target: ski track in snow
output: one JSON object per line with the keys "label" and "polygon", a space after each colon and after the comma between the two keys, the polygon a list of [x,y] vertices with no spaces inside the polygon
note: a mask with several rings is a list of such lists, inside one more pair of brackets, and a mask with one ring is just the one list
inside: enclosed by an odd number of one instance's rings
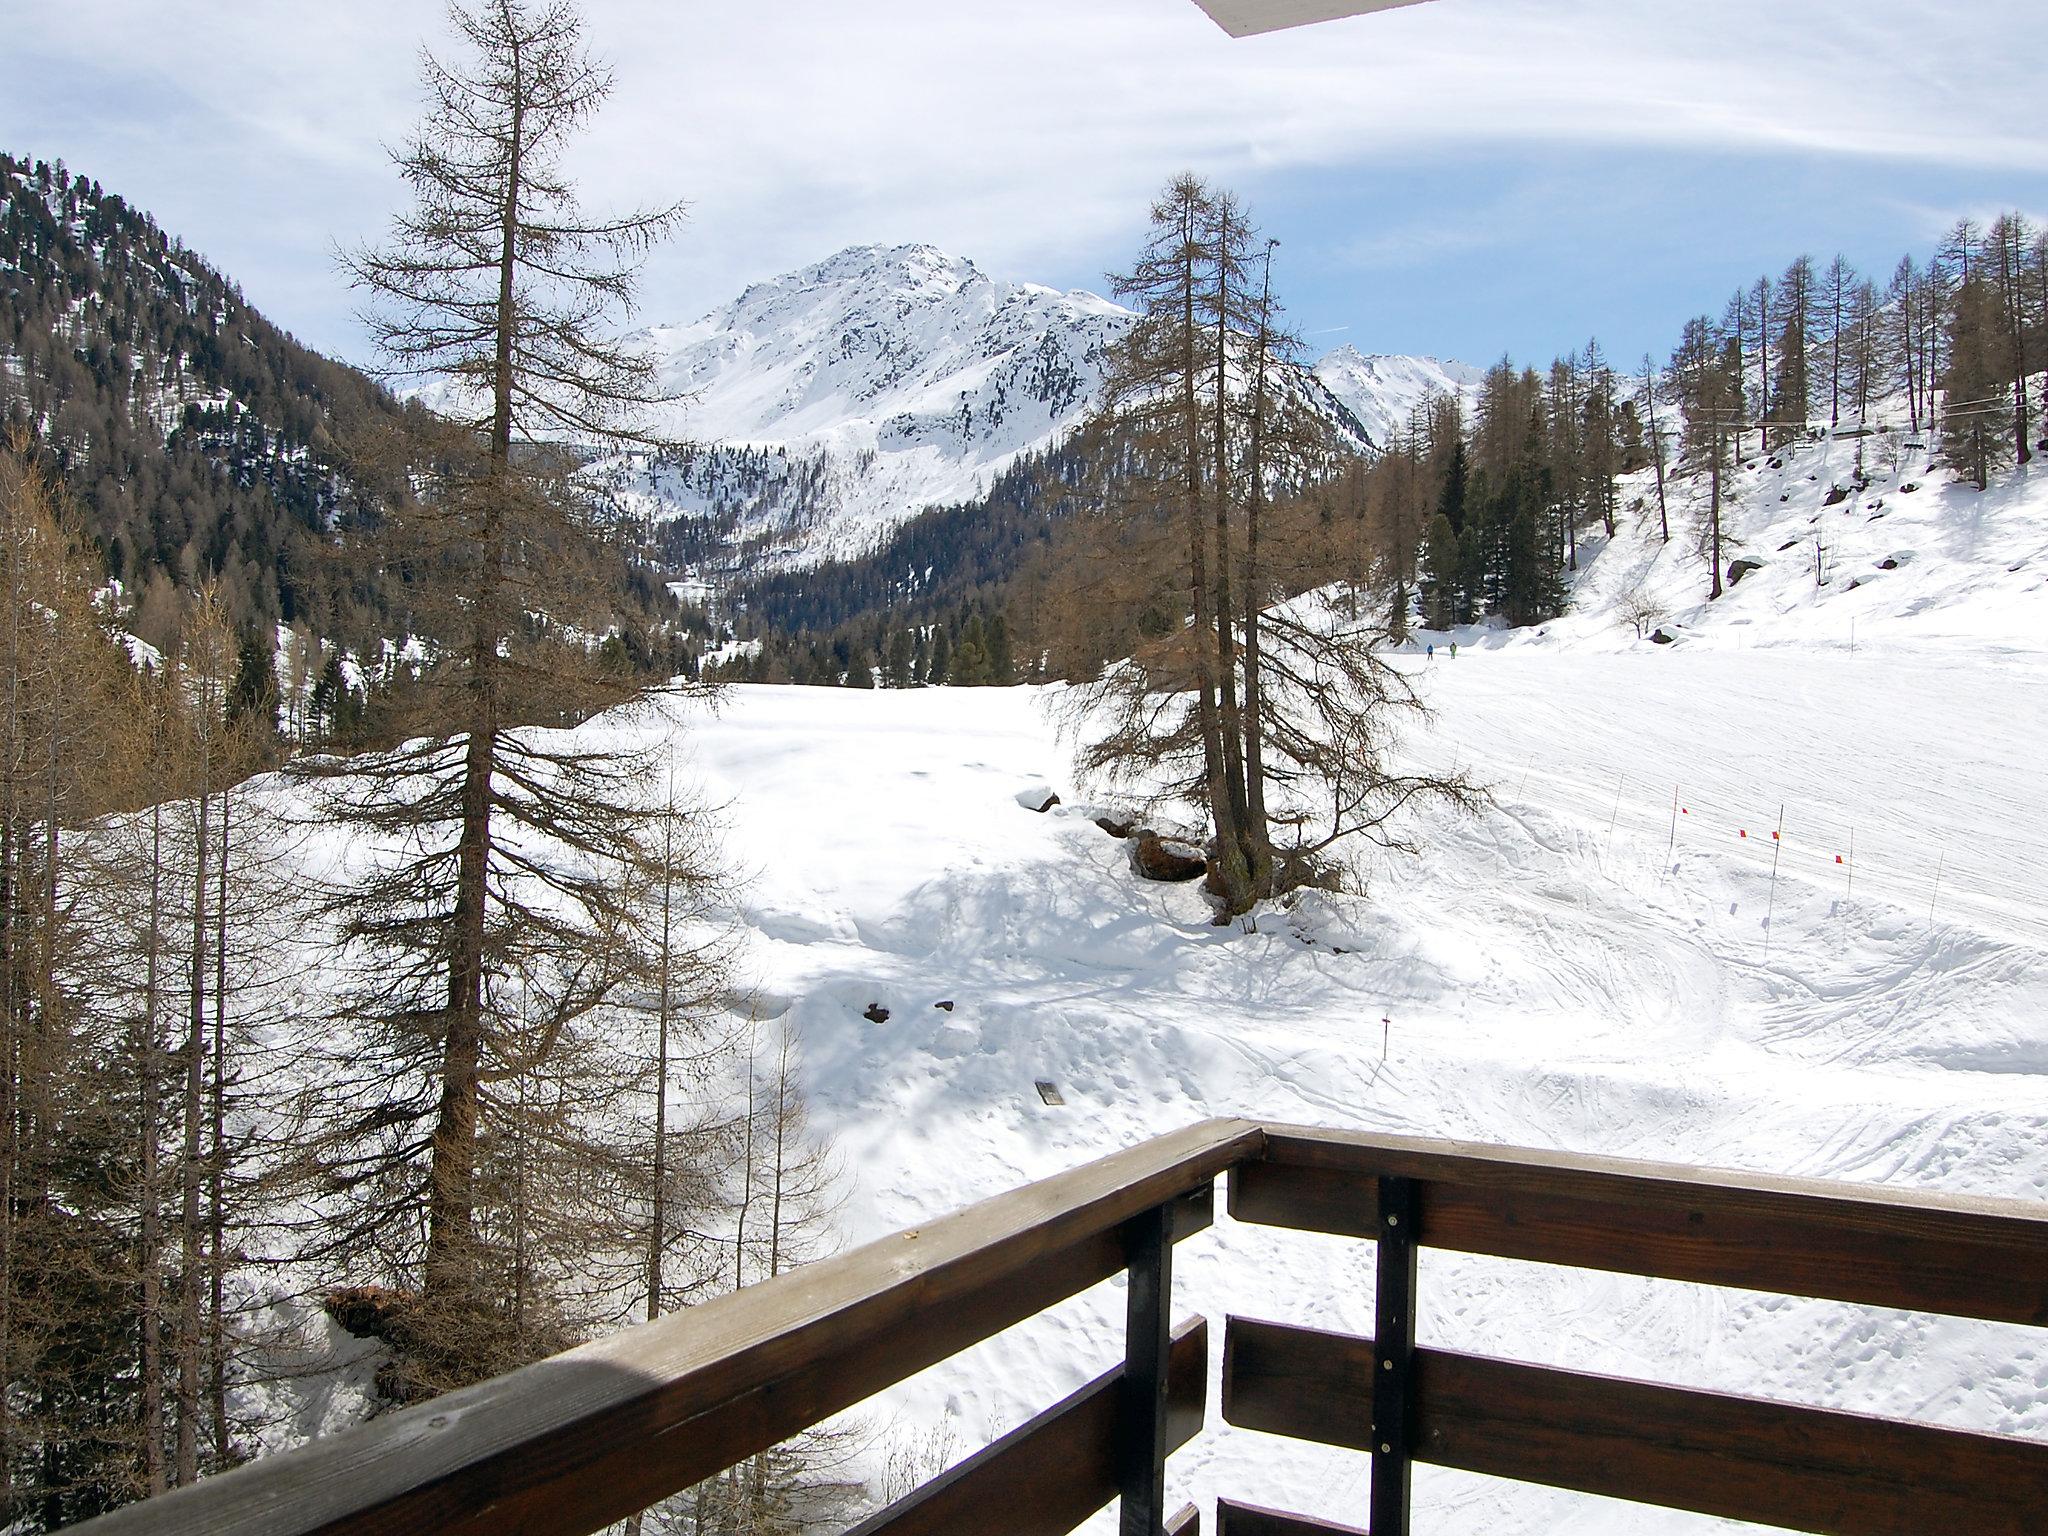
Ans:
{"label": "ski track in snow", "polygon": [[[1750,753],[1778,796],[1810,783],[1866,826],[1905,810],[1939,825],[1959,863],[2006,838],[2020,793],[2020,744],[1956,763],[1949,780],[1996,778],[2005,790],[1918,799],[1914,757],[1939,743],[1959,682],[1939,664],[1830,663],[1792,689],[1809,657],[1703,650],[1633,660],[1571,653],[1469,654],[1427,679],[1442,739],[1490,743],[1486,764],[1536,756],[1548,774],[1475,819],[1427,817],[1421,860],[1377,869],[1367,898],[1312,896],[1248,934],[1211,928],[1193,891],[1141,884],[1081,805],[1034,815],[1015,793],[1041,780],[1070,792],[1061,747],[1028,689],[876,694],[751,687],[687,737],[705,784],[732,800],[732,849],[761,872],[749,903],[756,966],[803,1030],[817,1122],[833,1134],[848,1169],[847,1241],[866,1241],[1197,1118],[1235,1114],[2040,1198],[2048,1193],[2048,971],[2027,938],[1938,921],[1860,889],[1851,901],[1813,861],[1781,868],[1769,957],[1763,951],[1769,861],[1698,833],[1667,857],[1664,828],[1567,791],[1618,759],[1705,761]],[[2048,1354],[2030,1331],[1434,1253],[1423,1259],[1423,1337],[1452,1348],[2048,1437]],[[881,1422],[952,1419],[963,1455],[1109,1365],[1119,1345],[1121,1293],[1110,1284],[889,1393]],[[1371,1246],[1219,1223],[1182,1247],[1176,1310],[1283,1318],[1370,1332]],[[1252,1498],[1340,1517],[1363,1510],[1363,1459],[1212,1425],[1171,1467],[1178,1494]],[[1692,1530],[1714,1523],[1428,1470],[1417,1485],[1432,1530]],[[1830,731],[1882,697],[1889,757],[1844,773]],[[1738,749],[1703,695],[1780,699],[1747,715]],[[1066,1107],[1039,1104],[1039,1078],[1059,1084]],[[871,1001],[892,1010],[882,1026],[859,1017]]]}
{"label": "ski track in snow", "polygon": [[[1628,513],[1614,542],[1589,541],[1572,614],[1536,632],[1421,635],[1405,657],[1435,714],[1406,748],[1418,761],[1465,766],[1495,796],[1483,815],[1422,817],[1420,858],[1366,860],[1367,895],[1312,895],[1247,932],[1214,929],[1196,892],[1141,883],[1081,803],[1034,815],[1015,797],[1040,782],[1083,802],[1040,696],[1020,689],[878,693],[752,688],[684,737],[705,784],[731,801],[733,851],[761,874],[749,900],[754,965],[804,1034],[816,1122],[834,1135],[847,1169],[846,1240],[864,1242],[1198,1118],[1232,1114],[2037,1199],[2048,1197],[2048,921],[2036,873],[2048,860],[2039,764],[2048,745],[2048,654],[2035,639],[2048,597],[2048,486],[1902,489],[1917,466],[1900,464],[1831,508],[1825,494],[1853,472],[1852,448],[1831,441],[1733,475],[1726,550],[1766,562],[1709,609],[1688,540],[1656,541],[1653,510]],[[2040,1331],[1425,1251],[1421,1332],[1429,1343],[1515,1358],[2048,1439],[2048,1351]],[[1121,1339],[1121,1289],[1112,1282],[886,1393],[871,1422],[951,1425],[962,1456],[1114,1363]],[[1265,1317],[1370,1332],[1372,1246],[1219,1220],[1177,1259],[1176,1312]],[[1366,1458],[1226,1428],[1212,1425],[1168,1467],[1173,1497],[1231,1496],[1362,1523]],[[1444,1532],[1695,1532],[1726,1523],[1419,1467],[1418,1522]],[[1614,625],[1614,603],[1632,587],[1658,598],[1680,643],[1657,648]],[[1832,563],[1825,587],[1801,563],[1816,529]],[[1040,1104],[1036,1079],[1056,1082],[1066,1106]],[[1682,529],[1694,512],[1679,482],[1673,517]]]}
{"label": "ski track in snow", "polygon": [[[1419,857],[1365,859],[1363,895],[1309,894],[1246,931],[1213,927],[1197,890],[1142,883],[1093,819],[1041,690],[735,689],[717,713],[603,715],[577,733],[581,743],[672,741],[680,776],[722,804],[758,1010],[800,1030],[814,1126],[832,1139],[844,1169],[843,1241],[868,1242],[1199,1118],[1236,1115],[2023,1198],[2048,1199],[2048,826],[2041,820],[2048,680],[2048,481],[1969,492],[1873,487],[1829,509],[1845,449],[1828,443],[1734,475],[1728,544],[1767,561],[1709,609],[1686,540],[1657,541],[1654,510],[1628,512],[1613,543],[1589,542],[1572,613],[1540,631],[1419,636],[1402,655],[1435,714],[1404,748],[1419,762],[1463,765],[1494,797],[1480,815],[1418,817]],[[2048,1336],[2041,1331],[1427,1251],[1421,1265],[1423,1340],[1474,1352],[2048,1439]],[[862,1410],[884,1440],[946,1423],[962,1457],[1112,1365],[1121,1349],[1123,1290],[1111,1281],[924,1373]],[[1210,1318],[1215,1369],[1230,1313],[1371,1332],[1372,1245],[1234,1224],[1223,1214],[1177,1250],[1176,1313]],[[1168,1465],[1171,1497],[1223,1495],[1363,1523],[1366,1458],[1223,1427],[1211,1425]],[[1694,1532],[1727,1523],[1418,1467],[1418,1526],[1439,1532]],[[1615,602],[1634,586],[1659,599],[1679,642],[1656,648],[1613,623]],[[1838,579],[1823,588],[1783,545],[1826,526]],[[1037,784],[1069,802],[1042,815],[1018,803]],[[1055,1082],[1066,1104],[1041,1104],[1035,1081]]]}

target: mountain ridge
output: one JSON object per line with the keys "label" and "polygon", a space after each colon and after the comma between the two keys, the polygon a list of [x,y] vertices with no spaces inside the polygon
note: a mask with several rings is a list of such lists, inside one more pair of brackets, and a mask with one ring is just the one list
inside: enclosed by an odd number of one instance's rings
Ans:
{"label": "mountain ridge", "polygon": [[[656,324],[633,334],[650,353],[660,385],[682,402],[656,423],[687,446],[660,457],[629,455],[596,469],[623,507],[652,523],[692,521],[741,565],[765,557],[797,567],[859,555],[920,510],[980,500],[1020,458],[1052,448],[1084,419],[1100,389],[1108,349],[1136,321],[1133,312],[1096,293],[991,277],[972,261],[926,243],[855,245],[761,283],[687,324]],[[1432,390],[1468,391],[1482,375],[1465,364],[1362,354],[1347,346],[1302,372],[1294,386],[1358,451],[1373,452]]]}

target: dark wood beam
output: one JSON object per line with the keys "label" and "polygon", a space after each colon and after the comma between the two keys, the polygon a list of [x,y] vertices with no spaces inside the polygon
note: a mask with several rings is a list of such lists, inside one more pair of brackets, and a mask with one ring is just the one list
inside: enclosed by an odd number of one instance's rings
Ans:
{"label": "dark wood beam", "polygon": [[2043,1204],[1452,1142],[1272,1126],[1264,1155],[1231,1173],[1228,1209],[1239,1220],[1365,1237],[1376,1233],[1378,1177],[1413,1178],[1419,1197],[1418,1240],[1426,1246],[1571,1266],[2034,1325],[2048,1325],[2048,1207]]}
{"label": "dark wood beam", "polygon": [[[847,1533],[851,1536],[941,1536],[982,1527],[998,1527],[1008,1536],[1064,1536],[1118,1495],[1117,1445],[1125,1368],[1119,1366]],[[1206,1324],[1198,1319],[1178,1326],[1168,1354],[1166,1438],[1168,1451],[1186,1444],[1203,1426],[1207,1382],[1208,1338]]]}
{"label": "dark wood beam", "polygon": [[[1416,1458],[1473,1472],[1832,1536],[1921,1536],[1933,1530],[1981,1536],[2022,1536],[2048,1529],[2048,1442],[1940,1428],[1733,1395],[1663,1386],[1433,1350],[1415,1355]],[[1371,1340],[1316,1330],[1230,1318],[1226,1326],[1223,1418],[1231,1425],[1362,1450],[1371,1443],[1370,1386],[1375,1368]]]}

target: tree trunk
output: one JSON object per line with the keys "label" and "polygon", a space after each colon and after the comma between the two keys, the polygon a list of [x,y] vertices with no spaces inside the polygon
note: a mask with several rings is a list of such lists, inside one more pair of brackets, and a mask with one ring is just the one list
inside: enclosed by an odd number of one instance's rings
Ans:
{"label": "tree trunk", "polygon": [[1712,440],[1710,480],[1711,581],[1710,600],[1717,599],[1723,594],[1721,552],[1721,509],[1723,465],[1722,427],[1717,416]]}
{"label": "tree trunk", "polygon": [[[490,852],[489,796],[494,767],[495,730],[474,720],[466,742],[462,824],[458,849],[457,890],[452,922],[447,1019],[437,1117],[431,1140],[428,1243],[425,1261],[425,1282],[429,1293],[463,1295],[470,1287],[469,1261],[473,1235],[473,1194],[483,1042],[482,993],[486,884]],[[481,644],[472,664],[483,670],[496,660],[484,661]]]}
{"label": "tree trunk", "polygon": [[139,1043],[141,1162],[140,1218],[142,1423],[145,1482],[150,1497],[166,1490],[161,1307],[160,1113],[157,1018],[161,1002],[162,808],[160,803],[151,808],[151,852],[142,1039]]}
{"label": "tree trunk", "polygon": [[1226,856],[1219,825],[1218,857],[1233,857],[1244,869],[1232,869],[1231,878],[1241,880],[1250,898],[1250,875],[1246,834],[1247,806],[1243,719],[1238,696],[1230,519],[1233,483],[1229,421],[1230,272],[1233,230],[1227,199],[1218,210],[1215,263],[1216,301],[1211,477],[1215,533],[1213,581],[1219,717],[1225,785],[1237,831],[1236,848]]}
{"label": "tree trunk", "polygon": [[441,1092],[431,1144],[429,1231],[425,1268],[429,1292],[468,1291],[468,1260],[474,1233],[474,1180],[484,1028],[482,990],[491,836],[492,786],[496,767],[498,646],[503,615],[502,517],[493,500],[508,493],[513,423],[513,350],[525,104],[523,61],[515,49],[513,103],[507,155],[506,193],[500,213],[493,405],[481,543],[483,566],[474,600],[470,720],[466,743]]}
{"label": "tree trunk", "polygon": [[1184,213],[1181,386],[1184,439],[1184,517],[1187,531],[1195,658],[1198,680],[1198,721],[1204,749],[1204,776],[1219,857],[1212,871],[1218,883],[1213,886],[1228,915],[1245,910],[1238,832],[1226,780],[1217,699],[1214,656],[1209,641],[1213,624],[1202,501],[1202,427],[1198,392],[1196,235],[1192,205]]}
{"label": "tree trunk", "polygon": [[1668,544],[1670,537],[1666,491],[1664,452],[1656,415],[1655,387],[1655,372],[1650,360],[1646,355],[1644,371],[1644,394],[1651,432],[1660,518],[1661,541]]}
{"label": "tree trunk", "polygon": [[227,941],[231,790],[223,788],[220,803],[220,835],[216,874],[212,1064],[210,1104],[209,1203],[210,1291],[208,1325],[209,1400],[216,1460],[224,1465],[233,1461],[227,1406],[227,1360],[224,1292],[228,1258],[225,1249],[225,1194],[226,1144],[225,1129],[226,945]]}
{"label": "tree trunk", "polygon": [[180,1235],[181,1295],[178,1327],[177,1444],[176,1481],[181,1486],[197,1481],[203,1338],[201,1208],[203,1174],[204,1066],[207,1042],[205,1017],[208,875],[211,836],[210,755],[203,731],[194,855],[183,1115],[181,1231]]}
{"label": "tree trunk", "polygon": [[1272,251],[1269,244],[1265,254],[1249,438],[1243,607],[1245,696],[1244,701],[1244,735],[1246,783],[1246,842],[1251,894],[1256,900],[1272,896],[1274,883],[1273,859],[1266,807],[1261,663],[1262,573],[1260,562],[1260,526],[1264,497],[1264,471],[1267,359],[1270,344]]}

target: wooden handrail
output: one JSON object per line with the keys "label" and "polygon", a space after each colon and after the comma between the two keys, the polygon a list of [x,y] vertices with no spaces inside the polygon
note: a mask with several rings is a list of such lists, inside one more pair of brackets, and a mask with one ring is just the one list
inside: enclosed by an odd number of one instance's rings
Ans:
{"label": "wooden handrail", "polygon": [[[1129,1266],[1161,1262],[1160,1220],[1175,1241],[1208,1224],[1214,1178],[1230,1174],[1230,1213],[1243,1220],[1372,1238],[1392,1218],[1429,1247],[2034,1325],[2048,1324],[2048,1206],[1537,1151],[1219,1119],[1163,1136],[905,1233],[88,1523],[88,1536],[410,1536],[432,1532],[581,1536],[661,1500]],[[1227,1420],[1454,1466],[1729,1514],[1687,1482],[1708,1461],[1749,1466],[1739,1509],[1750,1519],[1804,1520],[1808,1529],[1880,1533],[1917,1527],[1926,1512],[1958,1530],[2048,1529],[2048,1445],[1402,1347],[1402,1398],[1389,1398],[1372,1342],[1232,1319],[1225,1336]],[[1135,1410],[1137,1385],[1111,1372],[880,1518],[879,1530],[949,1529],[948,1511],[1049,1462],[1074,1470],[1059,1509],[1097,1508],[1112,1467],[1130,1475],[1133,1426],[1146,1423],[1156,1461],[1189,1433],[1196,1333],[1184,1331],[1164,1361],[1133,1348],[1127,1366],[1174,1415],[1162,1443],[1157,1412]],[[1224,1533],[1340,1532],[1346,1527],[1228,1503],[1218,1508]],[[1390,1453],[1370,1431],[1374,1385],[1412,1421]],[[2022,1518],[1970,1523],[1979,1510],[2016,1510]],[[1193,1530],[1188,1510],[1153,1529]]]}
{"label": "wooden handrail", "polygon": [[1193,1193],[1201,1208],[1175,1220],[1176,1237],[1204,1224],[1207,1194],[1218,1174],[1258,1149],[1263,1134],[1251,1122],[1218,1120],[1170,1133],[936,1221],[327,1438],[78,1526],[91,1536],[418,1536],[520,1532],[524,1536],[583,1536],[689,1486],[1124,1268],[1123,1223]]}
{"label": "wooden handrail", "polygon": [[1377,1234],[1377,1178],[1393,1175],[1414,1180],[1420,1205],[1416,1239],[1426,1247],[2021,1324],[2048,1325],[2048,1204],[1455,1142],[1274,1125],[1268,1127],[1262,1153],[1231,1172],[1229,1211],[1238,1220],[1364,1237]]}

